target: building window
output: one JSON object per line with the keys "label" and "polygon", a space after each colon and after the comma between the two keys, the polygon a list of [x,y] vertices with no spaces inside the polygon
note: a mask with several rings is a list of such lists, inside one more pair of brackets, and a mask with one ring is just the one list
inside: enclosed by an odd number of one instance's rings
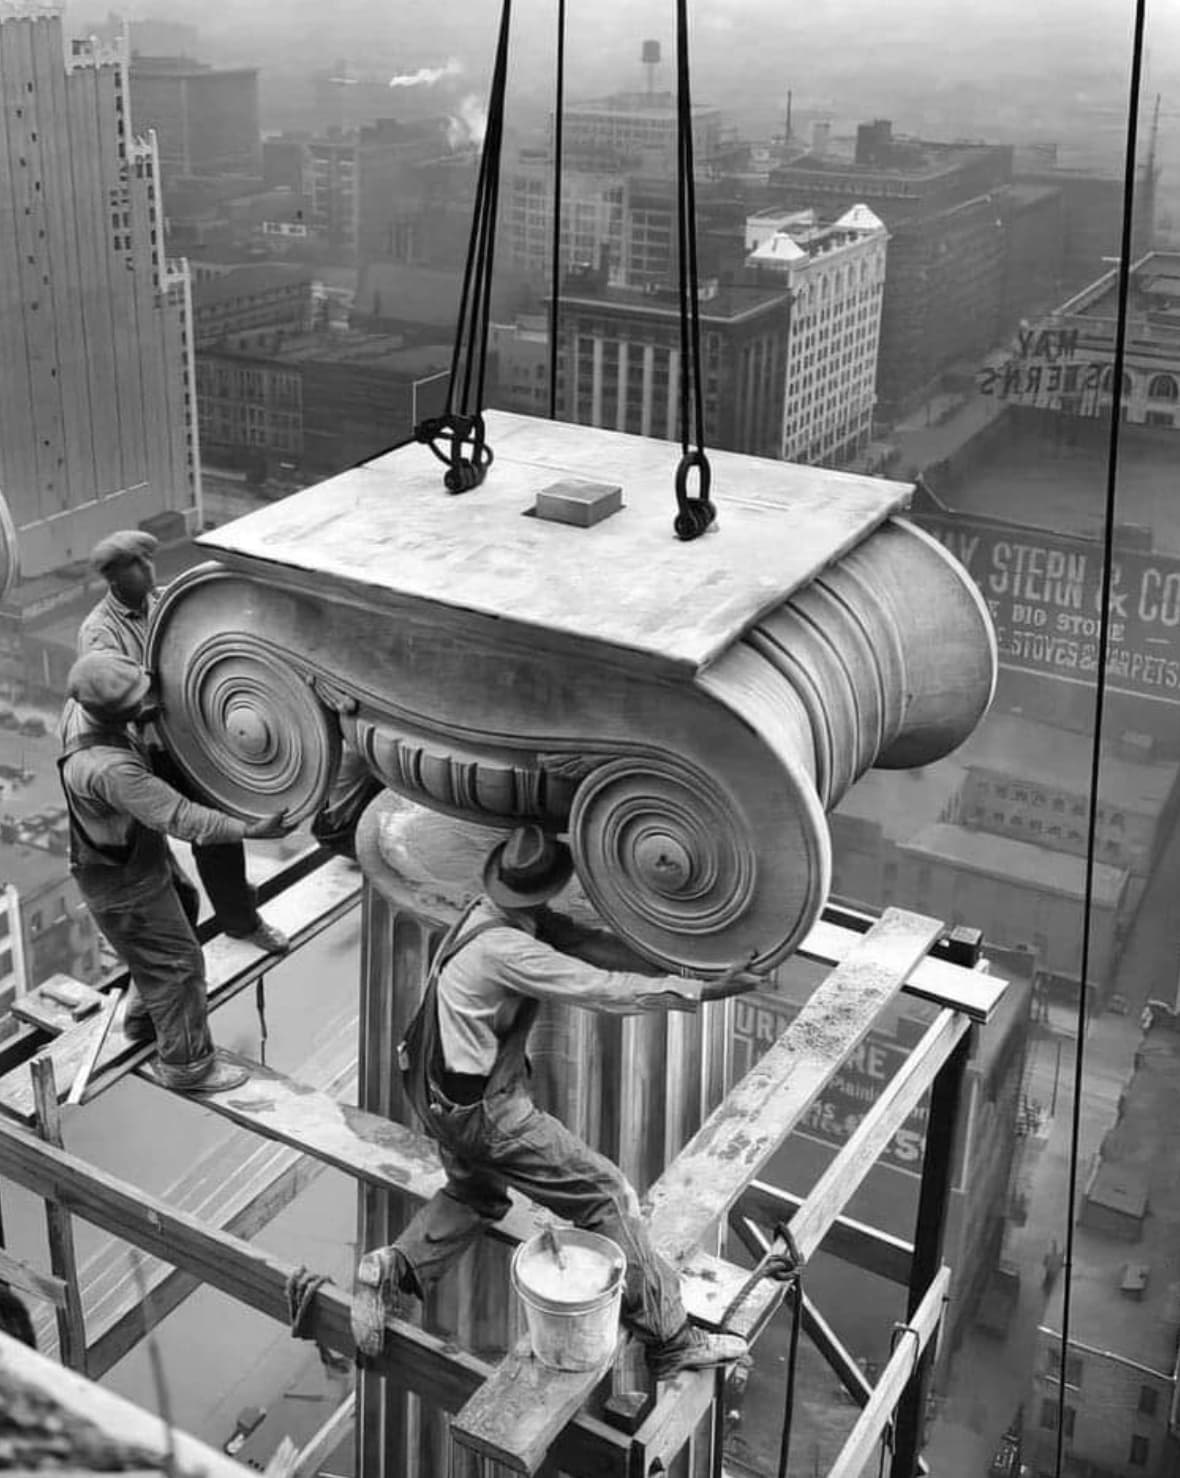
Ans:
{"label": "building window", "polygon": [[1149,398],[1176,401],[1180,396],[1180,390],[1174,377],[1167,374],[1160,374],[1153,377],[1149,384],[1148,392]]}
{"label": "building window", "polygon": [[1040,1426],[1044,1429],[1051,1431],[1057,1431],[1058,1405],[1056,1399],[1042,1398],[1040,1414]]}
{"label": "building window", "polygon": [[1132,1435],[1128,1459],[1129,1465],[1140,1466],[1146,1466],[1148,1462],[1149,1450],[1149,1444],[1148,1439],[1139,1435]]}
{"label": "building window", "polygon": [[1158,1403],[1158,1388],[1144,1385],[1140,1389],[1137,1410],[1139,1414],[1149,1418],[1155,1417]]}

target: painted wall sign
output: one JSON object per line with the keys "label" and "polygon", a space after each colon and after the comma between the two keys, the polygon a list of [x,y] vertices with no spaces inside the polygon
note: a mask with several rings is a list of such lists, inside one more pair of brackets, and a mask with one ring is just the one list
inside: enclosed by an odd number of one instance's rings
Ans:
{"label": "painted wall sign", "polygon": [[1059,397],[1090,397],[1074,402],[1074,410],[1096,414],[1099,409],[1099,390],[1109,391],[1111,368],[1110,360],[1080,360],[1076,358],[1079,338],[1078,329],[1031,329],[1017,334],[1017,353],[1001,366],[987,366],[979,373],[978,386],[981,394],[1010,401],[1045,406],[1058,402]]}
{"label": "painted wall sign", "polygon": [[[1097,670],[1102,568],[1101,546],[1095,541],[1071,538],[1013,524],[955,514],[931,514],[917,510],[914,520],[936,537],[964,564],[986,599],[996,625],[1001,664],[1014,670],[1045,674],[1080,683],[1093,683]],[[1131,552],[1119,556],[1113,564],[1107,678],[1111,692],[1180,704],[1180,558]]]}
{"label": "painted wall sign", "polygon": [[[837,1148],[848,1140],[883,1089],[905,1061],[909,1053],[887,1036],[873,1030],[813,1103],[795,1133]],[[799,1012],[799,1006],[772,994],[756,993],[735,1000],[735,1074],[740,1077],[763,1055]],[[920,1175],[924,1150],[928,1106],[925,1097],[881,1155],[881,1163],[916,1176]]]}

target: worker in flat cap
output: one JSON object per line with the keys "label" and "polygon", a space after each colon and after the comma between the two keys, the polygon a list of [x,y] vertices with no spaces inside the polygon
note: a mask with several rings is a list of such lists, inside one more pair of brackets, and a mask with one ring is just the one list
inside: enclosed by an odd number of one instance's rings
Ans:
{"label": "worker in flat cap", "polygon": [[155,773],[137,725],[151,718],[151,679],[137,662],[117,652],[98,650],[76,660],[68,676],[68,698],[61,717],[59,771],[69,813],[71,871],[98,927],[131,972],[132,984],[122,1023],[128,1037],[157,1041],[159,1078],[168,1086],[185,1092],[212,1093],[239,1086],[248,1076],[243,1069],[218,1059],[208,1031],[204,953],[194,930],[199,908],[198,892],[181,871],[167,843],[169,835],[198,845],[239,844],[247,837],[274,838],[289,829],[281,815],[249,824],[186,798]]}
{"label": "worker in flat cap", "polygon": [[578,1226],[613,1238],[627,1256],[621,1318],[646,1348],[647,1366],[656,1379],[668,1379],[681,1370],[725,1365],[745,1355],[746,1342],[735,1335],[709,1333],[688,1322],[676,1272],[654,1249],[641,1218],[637,1195],[619,1168],[534,1104],[528,1090],[527,1042],[542,1000],[619,1014],[697,1009],[701,1002],[753,990],[761,977],[735,966],[713,981],[603,969],[557,949],[540,935],[577,947],[577,927],[545,906],[570,880],[573,868],[570,849],[535,825],[525,825],[491,850],[483,870],[483,894],[444,939],[433,959],[423,1002],[399,1051],[407,1096],[438,1148],[448,1180],[390,1246],[372,1250],[360,1260],[352,1306],[352,1330],[362,1359],[380,1354],[388,1313],[404,1314],[408,1296],[422,1298],[450,1264],[509,1209],[509,1186]]}
{"label": "worker in flat cap", "polygon": [[[142,666],[145,661],[149,618],[159,599],[154,566],[157,538],[142,530],[122,530],[103,538],[91,553],[91,565],[108,582],[108,592],[85,618],[77,635],[78,657],[97,651],[117,652]],[[247,875],[245,850],[239,840],[197,842],[193,848],[194,861],[221,930],[232,937],[244,939],[268,953],[284,953],[290,948],[286,936],[261,916]],[[189,794],[188,783],[150,727],[144,735],[154,772],[180,793]]]}

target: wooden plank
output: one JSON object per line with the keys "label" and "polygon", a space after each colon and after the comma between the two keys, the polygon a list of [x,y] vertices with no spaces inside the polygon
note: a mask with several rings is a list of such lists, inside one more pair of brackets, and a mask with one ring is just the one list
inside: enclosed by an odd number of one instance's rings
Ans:
{"label": "wooden plank", "polygon": [[65,1308],[68,1287],[62,1278],[45,1274],[0,1248],[0,1278],[18,1290],[46,1301],[55,1308]]}
{"label": "wooden plank", "polygon": [[[267,909],[268,920],[288,934],[296,948],[313,938],[359,903],[362,881],[358,870],[344,859],[332,859],[276,897]],[[278,960],[244,941],[218,935],[205,946],[209,1009],[213,1012],[277,966]],[[129,1043],[118,1022],[102,1047],[92,1085],[92,1095],[102,1091],[154,1055],[154,1047]],[[71,1083],[93,1038],[90,1024],[85,1022],[62,1034],[45,1049],[45,1055],[53,1062],[58,1083]],[[0,1107],[23,1122],[30,1122],[34,1114],[32,1084],[27,1064],[20,1064],[0,1078]]]}
{"label": "wooden plank", "polygon": [[799,1211],[792,1218],[789,1226],[801,1258],[806,1262],[823,1241],[833,1222],[932,1084],[938,1072],[973,1026],[963,1013],[942,1010],[813,1187]]}
{"label": "wooden plank", "polygon": [[[976,1023],[985,1024],[994,1015],[1008,983],[1003,978],[927,955],[911,973],[904,986],[904,993],[945,1008],[962,1011]],[[796,953],[827,966],[840,965],[873,925],[871,917],[864,915],[865,930],[851,927],[845,920],[857,917],[842,909],[835,920],[826,909],[824,915],[809,931]]]}
{"label": "wooden plank", "polygon": [[[168,1430],[159,1419],[112,1392],[63,1367],[7,1335],[0,1332],[0,1387],[13,1407],[17,1392],[25,1392],[40,1411],[55,1411],[65,1433],[75,1424],[97,1431],[114,1444],[125,1449],[142,1449],[146,1458],[159,1457],[151,1472],[167,1472],[170,1453],[175,1458],[174,1469],[177,1473],[202,1473],[208,1478],[244,1478],[248,1471],[221,1453],[175,1428]],[[83,1453],[77,1454],[77,1470],[84,1468]],[[69,1472],[67,1457],[65,1467],[54,1466],[55,1473]]]}
{"label": "wooden plank", "polygon": [[[65,1297],[61,1305],[54,1307],[62,1362],[73,1370],[85,1370],[86,1336],[78,1282],[76,1256],[71,1216],[52,1196],[44,1200],[51,1273],[64,1284]],[[32,1070],[37,1130],[46,1147],[63,1148],[53,1065],[48,1059],[41,1057],[34,1060]]]}
{"label": "wooden plank", "polygon": [[920,1356],[938,1329],[950,1280],[950,1269],[943,1265],[906,1328],[899,1333],[896,1346],[869,1399],[834,1464],[829,1471],[828,1478],[860,1478],[865,1467],[875,1452],[882,1433],[917,1367]]}
{"label": "wooden plank", "polygon": [[350,1392],[345,1399],[298,1452],[288,1472],[290,1478],[315,1478],[323,1464],[330,1458],[349,1433],[355,1416],[356,1399],[355,1392]]}
{"label": "wooden plank", "polygon": [[[249,1240],[323,1172],[322,1161],[235,1129],[162,1193],[168,1203],[200,1217],[203,1222]],[[145,1259],[142,1270],[152,1296],[150,1310],[145,1307],[121,1246],[109,1240],[101,1245],[80,1269],[79,1283],[88,1337],[86,1373],[96,1380],[108,1372],[153,1326],[173,1311],[200,1286],[197,1280],[158,1259]],[[351,1098],[355,1085],[355,1013],[347,1012],[325,1026],[320,1049],[300,1068],[309,1082],[327,1091]],[[50,1353],[56,1337],[52,1316],[35,1320],[38,1348]]]}
{"label": "wooden plank", "polygon": [[868,934],[857,940],[838,967],[818,987],[781,1036],[730,1093],[652,1189],[647,1198],[651,1231],[658,1249],[676,1265],[707,1237],[871,1028],[873,1022],[940,933],[943,925],[931,918],[890,908]]}
{"label": "wooden plank", "polygon": [[101,1049],[109,1033],[115,1014],[127,996],[127,988],[113,990],[108,994],[100,1015],[92,1027],[92,1041],[88,1046],[70,1087],[66,1100],[67,1105],[76,1106],[82,1102]]}
{"label": "wooden plank", "polygon": [[[42,1197],[56,1197],[62,1206],[108,1232],[176,1265],[245,1305],[285,1324],[288,1320],[286,1287],[297,1266],[228,1234],[203,1225],[200,1220],[58,1148],[41,1143],[26,1129],[0,1118],[0,1174]],[[449,1410],[457,1410],[493,1371],[486,1362],[401,1320],[390,1320],[386,1348],[375,1364],[412,1390]],[[553,1452],[562,1470],[581,1478],[627,1478],[627,1440],[601,1422],[580,1416]],[[319,1288],[308,1315],[308,1336],[347,1357],[355,1354],[350,1325],[351,1298],[330,1283]]]}
{"label": "wooden plank", "polygon": [[[913,1256],[913,1245],[905,1240],[845,1216],[839,1216],[830,1224],[821,1250],[877,1276],[908,1286]],[[746,1215],[767,1226],[789,1221],[805,1203],[806,1198],[760,1181],[754,1181],[744,1190],[735,1207],[736,1213]]]}
{"label": "wooden plank", "polygon": [[452,1436],[461,1446],[515,1472],[532,1475],[547,1458],[555,1435],[553,1424],[560,1432],[585,1404],[589,1393],[609,1369],[614,1356],[608,1358],[593,1372],[565,1372],[548,1369],[535,1359],[527,1335],[502,1361],[491,1378],[476,1391],[452,1423]]}

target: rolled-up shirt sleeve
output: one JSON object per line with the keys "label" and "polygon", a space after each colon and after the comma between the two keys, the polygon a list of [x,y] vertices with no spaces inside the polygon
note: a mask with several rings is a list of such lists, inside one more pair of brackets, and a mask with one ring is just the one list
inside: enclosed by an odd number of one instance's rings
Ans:
{"label": "rolled-up shirt sleeve", "polygon": [[568,1004],[615,1014],[635,1014],[648,1010],[695,1010],[699,1002],[700,981],[672,976],[606,970],[566,955],[522,931],[508,928],[488,931],[483,966],[501,988],[537,998],[558,1000]]}
{"label": "rolled-up shirt sleeve", "polygon": [[91,780],[91,789],[113,807],[134,818],[146,827],[184,841],[200,843],[240,842],[245,836],[245,823],[224,813],[188,800],[164,781],[155,776],[139,756],[129,753],[118,760],[104,766]]}

